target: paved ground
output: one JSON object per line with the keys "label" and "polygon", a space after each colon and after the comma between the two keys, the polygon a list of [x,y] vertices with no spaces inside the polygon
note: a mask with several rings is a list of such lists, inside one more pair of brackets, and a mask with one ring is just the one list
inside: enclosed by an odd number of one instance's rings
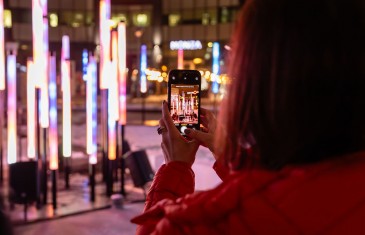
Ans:
{"label": "paved ground", "polygon": [[[133,234],[135,230],[135,226],[129,222],[130,218],[140,213],[143,208],[143,203],[135,203],[125,202],[123,209],[112,208],[54,220],[27,225],[17,226],[15,230],[17,235],[36,235],[40,234],[51,235],[72,235],[105,234],[109,235],[118,234]],[[159,146],[162,138],[156,134],[156,127],[130,125],[126,127],[126,137],[131,146],[132,150],[146,149],[152,167],[155,171],[163,162],[163,157],[162,152]],[[196,190],[202,190],[211,188],[220,183],[219,179],[215,174],[211,167],[214,162],[213,158],[207,149],[201,148],[198,152],[197,158],[193,168],[196,174]],[[84,145],[85,127],[81,124],[73,126],[73,145],[77,146],[82,149]],[[127,187],[127,192],[131,195],[142,195],[141,189],[135,189],[129,180]],[[74,172],[73,177],[76,178],[76,182],[82,182],[87,185],[87,176]],[[87,162],[87,157],[81,152],[74,152],[75,158]],[[85,201],[85,192],[81,194],[77,200],[81,200]],[[81,114],[76,121],[82,123],[83,116]]]}

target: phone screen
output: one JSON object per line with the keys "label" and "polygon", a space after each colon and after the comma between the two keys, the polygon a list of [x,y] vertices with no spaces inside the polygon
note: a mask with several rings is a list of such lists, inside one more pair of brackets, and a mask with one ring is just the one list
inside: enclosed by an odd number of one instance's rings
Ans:
{"label": "phone screen", "polygon": [[187,128],[199,129],[200,125],[200,81],[201,81],[199,72],[194,70],[174,70],[169,73],[169,101],[170,113],[173,121],[175,125],[182,135],[184,131]]}

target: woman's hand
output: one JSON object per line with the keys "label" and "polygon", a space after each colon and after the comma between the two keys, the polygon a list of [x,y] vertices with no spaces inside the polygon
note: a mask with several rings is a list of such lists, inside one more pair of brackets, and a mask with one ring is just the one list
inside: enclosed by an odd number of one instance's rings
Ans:
{"label": "woman's hand", "polygon": [[185,134],[190,138],[197,141],[197,142],[205,147],[207,147],[213,154],[213,156],[215,152],[214,145],[215,133],[217,125],[217,123],[216,118],[212,112],[206,109],[202,108],[200,109],[201,113],[201,124],[203,125],[202,130],[202,131],[191,129],[190,128],[185,130]]}
{"label": "woman's hand", "polygon": [[168,107],[166,102],[164,101],[162,105],[162,119],[160,119],[160,127],[165,128],[162,132],[162,141],[161,145],[164,155],[166,164],[172,161],[179,161],[187,163],[191,165],[195,162],[195,156],[198,149],[199,145],[195,140],[190,141],[184,138],[179,132],[175,126],[169,112]]}

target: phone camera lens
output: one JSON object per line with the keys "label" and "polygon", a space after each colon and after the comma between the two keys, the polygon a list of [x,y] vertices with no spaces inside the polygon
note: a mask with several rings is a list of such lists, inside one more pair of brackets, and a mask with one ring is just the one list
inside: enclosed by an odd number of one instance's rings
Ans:
{"label": "phone camera lens", "polygon": [[198,77],[194,78],[197,80],[198,80]]}
{"label": "phone camera lens", "polygon": [[184,77],[185,80],[188,78]]}
{"label": "phone camera lens", "polygon": [[175,80],[175,77],[173,75],[172,79]]}

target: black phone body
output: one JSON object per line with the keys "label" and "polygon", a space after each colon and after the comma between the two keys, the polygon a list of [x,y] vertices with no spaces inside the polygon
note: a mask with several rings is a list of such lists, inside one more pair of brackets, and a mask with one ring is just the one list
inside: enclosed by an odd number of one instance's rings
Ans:
{"label": "black phone body", "polygon": [[170,70],[168,78],[168,101],[170,113],[175,125],[181,134],[184,135],[184,130],[188,128],[200,130],[200,118],[201,86],[201,75],[199,71],[193,70]]}

